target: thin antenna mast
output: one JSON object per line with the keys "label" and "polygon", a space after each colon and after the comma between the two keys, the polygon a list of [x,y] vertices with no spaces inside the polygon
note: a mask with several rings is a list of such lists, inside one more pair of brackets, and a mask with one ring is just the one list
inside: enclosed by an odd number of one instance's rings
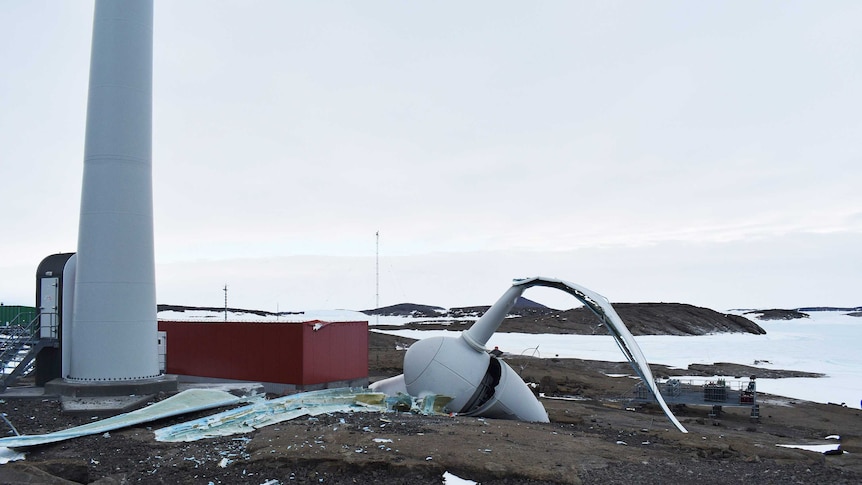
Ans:
{"label": "thin antenna mast", "polygon": [[227,294],[228,290],[228,285],[227,287],[226,283],[223,289],[224,293],[224,306],[225,322],[227,322],[228,316],[228,298]]}
{"label": "thin antenna mast", "polygon": [[[379,300],[379,229],[376,233],[376,300],[375,309],[380,309]],[[376,319],[376,323],[379,323],[379,312],[375,313]]]}

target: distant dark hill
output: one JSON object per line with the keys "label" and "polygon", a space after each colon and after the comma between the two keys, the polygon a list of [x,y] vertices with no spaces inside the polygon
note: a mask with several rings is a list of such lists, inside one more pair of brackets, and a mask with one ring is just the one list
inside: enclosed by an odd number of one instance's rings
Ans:
{"label": "distant dark hill", "polygon": [[[509,315],[528,316],[537,316],[555,313],[559,311],[523,297],[519,297],[512,309]],[[451,308],[449,311],[449,316],[458,318],[463,317],[479,317],[485,313],[490,307],[490,305],[484,305],[482,306],[463,307]]]}
{"label": "distant dark hill", "polygon": [[804,307],[795,309],[780,309],[752,310],[744,312],[745,315],[753,315],[757,318],[763,320],[792,320],[796,319],[809,318],[810,316],[807,312],[845,312],[847,316],[862,317],[862,307]]}
{"label": "distant dark hill", "polygon": [[857,312],[862,311],[862,306],[852,307],[833,307],[823,306],[821,307],[801,307],[795,310],[802,312],[827,311]]}
{"label": "distant dark hill", "polygon": [[513,310],[524,311],[549,312],[553,312],[558,310],[553,309],[542,304],[520,296],[513,307]]}
{"label": "distant dark hill", "polygon": [[[766,334],[765,330],[751,320],[740,316],[720,313],[710,309],[677,303],[613,303],[614,308],[633,335],[702,335],[712,333],[741,333]],[[607,331],[599,327],[600,322],[594,314],[584,307],[573,309],[538,317],[525,317],[506,319],[500,330],[511,332],[527,332],[530,325],[542,329],[531,333],[571,333],[582,334],[603,333]]]}
{"label": "distant dark hill", "polygon": [[363,310],[360,312],[369,315],[392,316],[410,316],[422,318],[433,318],[447,315],[447,310],[441,307],[409,303],[398,304],[375,309]]}
{"label": "distant dark hill", "polygon": [[796,310],[774,309],[768,309],[766,310],[754,310],[745,312],[744,315],[753,315],[757,318],[763,320],[789,320],[805,318],[809,318],[809,314]]}
{"label": "distant dark hill", "polygon": [[[675,303],[616,303],[612,305],[633,335],[702,335],[712,333],[741,333],[766,334],[765,330],[752,321],[742,316],[720,313],[710,309]],[[599,319],[584,307],[563,311],[552,309],[525,299],[526,303],[513,309],[509,318],[505,319],[498,332],[567,334],[603,334],[607,331],[600,326]],[[487,310],[490,306],[451,308],[447,313],[438,313],[425,322],[406,324],[401,327],[428,330],[442,329],[451,330],[466,329]],[[471,319],[457,322],[441,322],[446,317],[467,317]],[[392,328],[390,325],[370,328]]]}
{"label": "distant dark hill", "polygon": [[[472,317],[477,318],[484,314],[490,307],[490,305],[466,307],[458,307],[447,310],[441,307],[409,303],[403,303],[374,309],[364,310],[360,312],[369,315],[394,316],[411,316],[421,318],[439,318],[450,317],[455,318]],[[519,297],[511,313],[519,315],[541,315],[558,311],[526,298]]]}

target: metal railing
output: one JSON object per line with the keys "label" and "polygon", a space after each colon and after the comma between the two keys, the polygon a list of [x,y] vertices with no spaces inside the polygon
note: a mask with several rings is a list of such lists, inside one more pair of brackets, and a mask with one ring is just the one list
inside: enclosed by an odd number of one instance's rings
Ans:
{"label": "metal railing", "polygon": [[[12,384],[17,378],[30,372],[34,368],[35,355],[45,344],[48,339],[44,339],[40,336],[46,328],[51,336],[56,335],[56,314],[45,314],[39,313],[29,321],[20,321],[23,314],[29,316],[30,314],[19,313],[8,325],[0,328],[0,390]],[[43,327],[42,320],[45,315],[49,317],[49,325]]]}

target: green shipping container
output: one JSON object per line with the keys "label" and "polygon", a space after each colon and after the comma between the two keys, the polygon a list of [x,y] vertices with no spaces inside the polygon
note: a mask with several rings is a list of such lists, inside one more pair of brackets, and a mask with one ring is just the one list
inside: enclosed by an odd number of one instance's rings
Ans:
{"label": "green shipping container", "polygon": [[11,323],[18,325],[24,325],[29,323],[36,318],[37,312],[35,307],[12,305],[0,305],[0,326],[7,326]]}

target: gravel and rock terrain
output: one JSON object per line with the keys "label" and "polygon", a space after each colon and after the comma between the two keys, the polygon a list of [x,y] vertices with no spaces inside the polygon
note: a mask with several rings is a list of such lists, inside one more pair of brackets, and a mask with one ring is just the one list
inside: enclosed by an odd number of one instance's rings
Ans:
{"label": "gravel and rock terrain", "polygon": [[[655,405],[630,403],[634,379],[610,375],[631,373],[628,364],[564,359],[538,359],[504,355],[504,359],[527,381],[538,383],[551,422],[542,424],[457,416],[425,416],[408,413],[343,413],[300,418],[244,434],[184,443],[156,442],[152,430],[214,413],[204,412],[27,449],[26,460],[0,465],[0,483],[197,484],[387,483],[392,484],[441,484],[444,471],[485,484],[663,484],[667,483],[862,484],[862,410],[759,395],[761,418],[753,422],[748,407],[725,407],[722,415],[711,419],[708,407],[679,407],[674,411],[690,432],[686,435],[675,430]],[[0,396],[0,410],[21,433],[32,434],[54,431],[94,421],[94,416],[61,413],[58,400],[49,397],[19,398]],[[372,380],[400,373],[404,353],[395,347],[411,343],[407,339],[370,332],[369,345],[369,371]],[[686,374],[791,377],[800,373],[760,369],[755,366],[717,363],[683,370],[653,366],[657,376]],[[828,435],[839,435],[842,454],[830,455],[776,446],[780,444],[824,444]]]}

